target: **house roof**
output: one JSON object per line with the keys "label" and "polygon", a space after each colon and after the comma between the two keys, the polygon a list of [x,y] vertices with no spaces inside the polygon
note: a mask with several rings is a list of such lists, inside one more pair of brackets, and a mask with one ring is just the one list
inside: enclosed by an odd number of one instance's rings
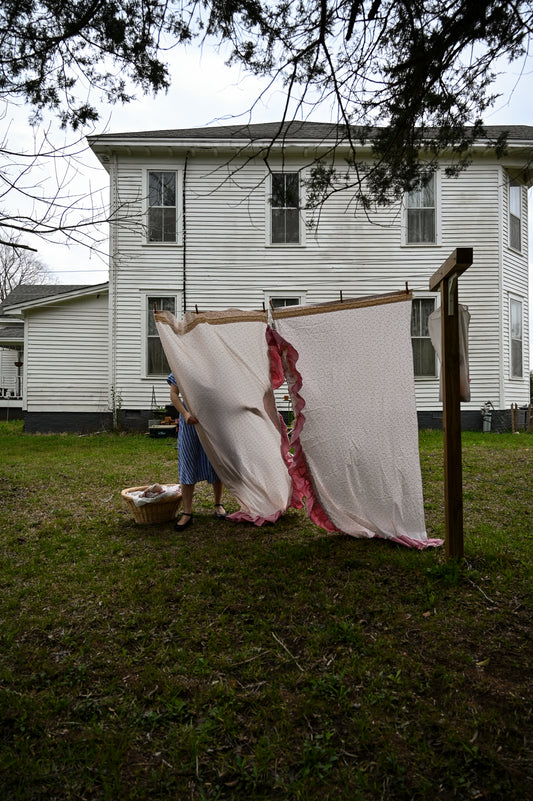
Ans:
{"label": "house roof", "polygon": [[52,285],[46,284],[42,285],[24,284],[20,284],[12,290],[0,304],[0,316],[4,313],[4,309],[18,303],[25,302],[50,296],[64,292],[68,292],[72,290],[82,288],[78,285]]}
{"label": "house roof", "polygon": [[24,339],[24,329],[23,325],[12,325],[0,328],[0,347],[10,344],[22,344]]}
{"label": "house roof", "polygon": [[[345,137],[347,126],[328,123],[305,121],[291,121],[283,123],[277,122],[250,124],[239,124],[224,126],[207,126],[196,128],[182,128],[105,134],[88,138],[90,143],[107,142],[114,140],[141,140],[146,139],[204,141],[224,140],[229,142],[236,141],[245,141],[250,142],[280,138],[286,141],[310,140],[321,142],[327,139],[334,140]],[[489,125],[484,128],[485,135],[478,138],[483,141],[496,139],[503,133],[507,132],[510,141],[533,142],[533,126],[521,125],[503,125],[493,126]],[[372,139],[381,129],[377,127],[371,128],[364,128],[360,126],[352,126],[350,130],[353,137],[359,139],[363,136],[367,139]],[[428,129],[430,135],[433,129]]]}
{"label": "house roof", "polygon": [[8,315],[15,311],[20,311],[35,306],[40,306],[58,302],[66,299],[108,291],[108,282],[96,285],[56,285],[36,285],[22,284],[16,287],[5,299],[0,306],[0,316]]}

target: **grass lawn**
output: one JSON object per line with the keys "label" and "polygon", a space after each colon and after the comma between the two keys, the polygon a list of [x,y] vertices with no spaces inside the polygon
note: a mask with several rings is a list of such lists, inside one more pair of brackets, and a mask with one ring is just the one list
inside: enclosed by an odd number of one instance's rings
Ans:
{"label": "grass lawn", "polygon": [[[308,801],[520,800],[533,799],[532,668],[533,435],[464,434],[465,562],[446,562],[443,548],[417,551],[386,542],[327,535],[309,522],[302,511],[291,511],[275,525],[262,528],[213,519],[212,495],[204,485],[197,495],[194,525],[178,536],[171,524],[137,526],[119,496],[122,487],[178,480],[175,441],[135,435],[23,435],[18,422],[0,424],[0,801],[124,801],[226,799],[300,799]],[[420,441],[428,536],[443,536],[442,433],[422,431]],[[227,509],[238,508],[227,494]]]}

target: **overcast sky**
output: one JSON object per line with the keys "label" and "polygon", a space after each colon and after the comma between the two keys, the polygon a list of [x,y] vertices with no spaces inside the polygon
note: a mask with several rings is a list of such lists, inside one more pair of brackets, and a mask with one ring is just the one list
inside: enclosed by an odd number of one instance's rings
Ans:
{"label": "overcast sky", "polygon": [[[272,91],[258,100],[261,92],[267,89],[267,81],[248,76],[237,67],[228,68],[213,48],[200,49],[191,46],[174,50],[171,55],[172,86],[168,93],[152,98],[139,95],[139,99],[125,106],[102,107],[97,130],[84,133],[116,132],[195,127],[211,124],[230,124],[237,121],[266,122],[281,118],[285,98],[282,90]],[[487,124],[515,124],[533,125],[533,57],[514,66],[501,65],[503,73],[496,82],[496,89],[502,96],[483,120]],[[47,265],[54,279],[61,283],[92,284],[106,281],[108,276],[106,259],[92,254],[88,249],[38,241],[30,243],[38,247],[38,255]],[[91,151],[85,150],[78,158],[78,174],[71,177],[69,191],[81,197],[87,193],[102,190],[101,202],[108,202],[108,176]],[[27,141],[30,130],[27,123],[28,113],[24,107],[12,113],[10,140]],[[330,109],[323,108],[312,111],[311,120],[330,121]],[[64,135],[52,130],[54,142],[61,142]],[[533,243],[533,226],[530,221],[530,238]],[[253,116],[248,114],[253,104]],[[533,266],[530,279],[533,285]]]}

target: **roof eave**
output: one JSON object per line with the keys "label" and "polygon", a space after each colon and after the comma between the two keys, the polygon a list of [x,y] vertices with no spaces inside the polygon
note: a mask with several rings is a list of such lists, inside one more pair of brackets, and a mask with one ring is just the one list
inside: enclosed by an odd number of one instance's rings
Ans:
{"label": "roof eave", "polygon": [[90,285],[84,288],[55,294],[20,302],[5,307],[4,312],[8,315],[16,315],[22,313],[30,308],[34,308],[57,304],[66,300],[70,300],[108,292],[109,286],[109,282],[96,285]]}

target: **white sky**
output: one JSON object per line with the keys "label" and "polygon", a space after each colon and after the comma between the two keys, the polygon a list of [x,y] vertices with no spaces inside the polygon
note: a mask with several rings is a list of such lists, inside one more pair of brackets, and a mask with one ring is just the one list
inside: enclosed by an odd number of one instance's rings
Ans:
{"label": "white sky", "polygon": [[[280,119],[285,101],[283,90],[269,91],[268,96],[256,101],[269,82],[245,74],[237,67],[228,68],[214,49],[188,46],[176,49],[170,53],[172,85],[168,93],[153,98],[139,95],[139,99],[125,106],[102,107],[100,121],[96,130],[84,133],[114,132],[195,127],[211,124],[230,124],[236,121],[266,122]],[[504,65],[494,88],[503,94],[483,119],[486,124],[516,124],[533,125],[533,56],[524,63],[510,66]],[[107,281],[107,258],[90,253],[87,248],[37,240],[27,242],[38,249],[39,256],[59,283],[93,284]],[[67,191],[80,199],[91,192],[101,193],[99,203],[106,204],[108,197],[108,175],[88,148],[78,157],[78,174],[71,176]],[[10,109],[3,125],[10,122],[9,141],[27,141],[31,131],[27,121],[29,113],[26,108]],[[533,293],[533,214],[530,214],[530,285]],[[310,119],[326,122],[330,119],[329,108],[311,112]],[[64,135],[52,127],[50,134],[55,144],[65,142]],[[249,117],[249,110],[254,102],[253,116]],[[531,347],[533,357],[533,314]],[[76,138],[69,134],[66,141]]]}

